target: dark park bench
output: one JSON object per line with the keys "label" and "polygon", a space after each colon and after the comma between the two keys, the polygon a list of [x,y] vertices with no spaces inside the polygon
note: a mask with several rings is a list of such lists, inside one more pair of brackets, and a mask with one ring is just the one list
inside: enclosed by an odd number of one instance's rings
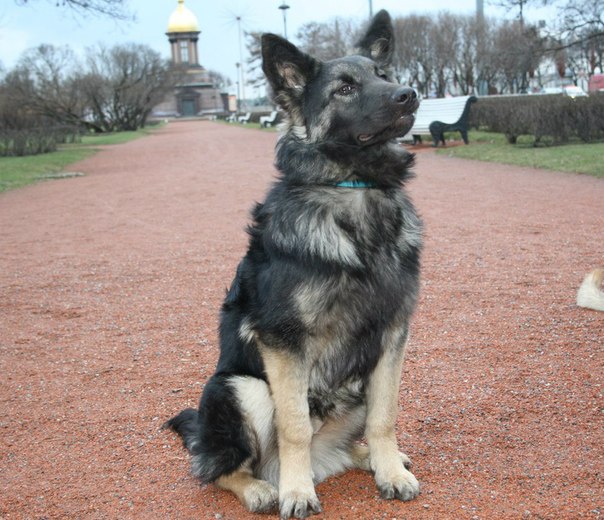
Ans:
{"label": "dark park bench", "polygon": [[412,136],[414,145],[422,142],[422,135],[431,135],[435,147],[441,142],[445,145],[444,133],[451,131],[459,131],[465,144],[468,144],[468,122],[471,103],[476,102],[477,98],[474,96],[461,96],[435,99],[423,99],[417,112],[415,123],[406,136]]}

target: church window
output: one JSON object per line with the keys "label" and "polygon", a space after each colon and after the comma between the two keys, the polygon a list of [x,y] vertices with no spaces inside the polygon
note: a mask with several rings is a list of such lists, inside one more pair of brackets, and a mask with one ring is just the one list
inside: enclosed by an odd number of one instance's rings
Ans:
{"label": "church window", "polygon": [[180,41],[180,52],[181,62],[184,63],[189,63],[189,49],[188,42],[186,41]]}

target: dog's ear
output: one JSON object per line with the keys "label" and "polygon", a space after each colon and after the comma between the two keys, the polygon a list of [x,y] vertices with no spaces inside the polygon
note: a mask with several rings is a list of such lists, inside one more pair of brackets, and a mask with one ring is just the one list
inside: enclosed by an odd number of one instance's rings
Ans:
{"label": "dog's ear", "polygon": [[372,59],[384,67],[390,66],[395,46],[394,34],[391,17],[386,10],[381,10],[373,18],[364,36],[357,44],[361,54]]}
{"label": "dog's ear", "polygon": [[315,77],[319,69],[319,62],[310,56],[300,51],[297,47],[281,37],[273,34],[263,34],[261,39],[263,60],[262,67],[276,98],[276,101],[287,109],[289,105],[288,101],[299,97],[308,83]]}

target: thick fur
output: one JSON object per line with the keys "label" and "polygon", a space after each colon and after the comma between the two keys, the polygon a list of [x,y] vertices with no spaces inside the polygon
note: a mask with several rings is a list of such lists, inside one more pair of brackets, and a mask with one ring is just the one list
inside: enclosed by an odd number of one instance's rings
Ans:
{"label": "thick fur", "polygon": [[[404,189],[414,157],[394,141],[411,127],[417,103],[414,91],[391,82],[387,71],[394,44],[389,14],[379,12],[361,42],[358,55],[320,63],[277,35],[263,35],[263,66],[276,100],[289,116],[277,148],[276,165],[281,175],[263,202],[254,208],[248,251],[240,263],[222,308],[220,324],[220,356],[216,370],[204,389],[198,410],[187,409],[166,423],[180,434],[193,457],[192,472],[202,480],[233,491],[250,511],[269,511],[278,506],[282,518],[302,518],[321,509],[313,485],[334,474],[354,467],[372,471],[383,498],[409,500],[419,495],[419,483],[408,470],[409,460],[397,451],[395,431],[400,376],[411,316],[417,303],[422,225]],[[335,186],[343,181],[363,181],[366,187]]]}
{"label": "thick fur", "polygon": [[604,269],[596,269],[586,275],[577,293],[577,305],[583,307],[604,312]]}

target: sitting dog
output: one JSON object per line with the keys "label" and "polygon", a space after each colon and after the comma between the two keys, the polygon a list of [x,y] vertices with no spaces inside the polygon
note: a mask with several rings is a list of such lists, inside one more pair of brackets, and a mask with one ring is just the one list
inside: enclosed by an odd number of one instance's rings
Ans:
{"label": "sitting dog", "polygon": [[233,492],[250,511],[265,512],[278,506],[281,518],[302,518],[321,511],[314,484],[351,467],[372,471],[383,499],[411,500],[419,494],[419,483],[409,469],[409,458],[398,451],[395,432],[400,378],[409,329],[418,294],[422,225],[404,189],[414,158],[395,141],[412,127],[418,103],[415,91],[392,81],[390,63],[394,47],[392,24],[387,11],[377,13],[359,44],[358,54],[323,62],[308,55],[277,35],[265,34],[262,38],[263,68],[276,100],[287,116],[283,134],[278,141],[276,165],[281,175],[262,203],[256,205],[249,230],[249,246],[223,303],[220,324],[220,356],[216,370],[204,388],[198,410],[186,409],[166,424],[180,434],[192,457],[192,474]]}

